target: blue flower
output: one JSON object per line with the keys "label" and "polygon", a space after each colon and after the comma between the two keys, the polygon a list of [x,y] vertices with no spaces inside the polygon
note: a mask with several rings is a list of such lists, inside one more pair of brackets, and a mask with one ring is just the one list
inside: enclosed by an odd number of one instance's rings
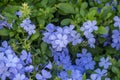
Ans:
{"label": "blue flower", "polygon": [[33,30],[36,28],[34,24],[32,24],[30,19],[28,18],[24,20],[23,20],[21,24],[20,25],[27,33],[28,31],[29,36],[35,33],[37,31]]}
{"label": "blue flower", "polygon": [[[84,72],[84,70],[94,69],[95,61],[92,60],[92,58],[91,53],[87,52],[87,50],[86,49],[82,49],[82,54],[79,53],[77,54],[76,65],[79,66],[80,70],[83,69],[82,72]],[[81,68],[80,69],[80,67],[81,67]]]}
{"label": "blue flower", "polygon": [[45,68],[52,69],[52,64],[49,60],[49,62],[45,67]]}
{"label": "blue flower", "polygon": [[39,80],[44,80],[48,79],[52,77],[51,73],[43,69],[41,72],[41,74],[37,73],[36,75],[36,79]]}
{"label": "blue flower", "polygon": [[2,47],[0,47],[0,51],[5,53],[6,54],[13,54],[13,50],[11,48],[8,44],[7,41],[3,41],[2,43]]}
{"label": "blue flower", "polygon": [[120,49],[120,30],[113,30],[112,33],[112,43],[111,45],[114,49],[115,47],[117,51],[118,50]]}
{"label": "blue flower", "polygon": [[46,26],[46,30],[49,32],[54,32],[55,30],[55,26],[51,23],[50,23]]}
{"label": "blue flower", "polygon": [[23,74],[16,74],[15,78],[12,79],[14,80],[25,80],[25,75]]}
{"label": "blue flower", "polygon": [[89,44],[91,48],[95,48],[95,44],[94,46],[95,42],[95,39],[93,34],[92,33],[93,31],[98,30],[98,26],[96,26],[97,23],[95,19],[94,21],[90,21],[84,22],[82,27],[79,29],[82,31],[84,31],[84,34],[88,41],[88,45]]}
{"label": "blue flower", "polygon": [[1,20],[0,21],[0,29],[1,29],[5,26],[7,26],[7,21]]}
{"label": "blue flower", "polygon": [[79,43],[80,44],[83,40],[80,35],[80,34],[76,32],[72,32],[71,35],[72,39],[71,37],[72,45],[77,45]]}
{"label": "blue flower", "polygon": [[103,56],[100,60],[99,65],[100,67],[104,67],[104,69],[108,69],[110,65],[112,65],[111,61],[110,63],[109,61],[109,57],[106,58],[106,60]]}
{"label": "blue flower", "polygon": [[[22,50],[22,54],[19,59],[18,55],[16,55],[12,49],[8,44],[7,41],[3,41],[5,42],[2,42],[2,47],[0,47],[0,76],[1,80],[6,80],[6,78],[11,79],[9,80],[28,80],[26,76],[25,79],[22,78],[24,77],[20,74],[30,74],[30,72],[32,72],[34,68],[32,65],[32,63],[31,59],[32,61],[30,53],[27,54],[27,52],[24,50],[23,52]],[[25,53],[26,53],[26,55],[24,55]]]}
{"label": "blue flower", "polygon": [[72,70],[72,72],[71,76],[72,80],[82,80],[82,75],[80,71],[78,70]]}
{"label": "blue flower", "polygon": [[10,29],[11,29],[14,21],[12,23],[8,23],[7,20],[0,20],[0,29],[4,28],[2,27],[6,27]]}
{"label": "blue flower", "polygon": [[[64,49],[67,45],[68,44],[67,35],[58,34],[57,37],[57,39],[51,43],[53,44],[52,46],[54,49],[55,47],[57,51],[61,51],[63,47]],[[54,46],[54,44],[55,44],[55,45]]]}
{"label": "blue flower", "polygon": [[80,29],[82,32],[83,30],[85,34],[85,32],[90,32],[90,33],[94,31],[94,30],[98,30],[98,26],[96,26],[97,23],[95,19],[94,21],[90,21],[84,22],[82,27]]}
{"label": "blue flower", "polygon": [[19,11],[18,10],[15,14],[19,17],[23,16],[21,15],[23,14]]}
{"label": "blue flower", "polygon": [[115,22],[114,21],[114,26],[119,28],[120,30],[120,18],[117,16],[116,16],[113,18]]}
{"label": "blue flower", "polygon": [[62,71],[59,73],[59,77],[63,80],[67,80],[68,79],[68,75],[66,71]]}
{"label": "blue flower", "polygon": [[92,80],[101,80],[102,77],[107,75],[107,70],[102,69],[104,70],[97,69],[95,70],[96,74],[91,74],[91,76],[90,76]]}
{"label": "blue flower", "polygon": [[19,58],[16,56],[11,55],[7,55],[7,57],[5,57],[5,62],[7,67],[16,67],[18,62],[19,62]]}
{"label": "blue flower", "polygon": [[52,45],[52,48],[56,50],[57,51],[62,51],[63,48],[66,48],[69,43],[72,42],[73,45],[77,45],[77,44],[82,42],[82,39],[79,33],[77,33],[74,29],[73,31],[74,27],[73,25],[68,26],[70,27],[66,26],[62,28],[60,26],[56,26],[56,28],[53,24],[49,23],[46,27],[46,31],[42,34],[45,36],[41,39],[45,42],[47,42],[47,43]]}

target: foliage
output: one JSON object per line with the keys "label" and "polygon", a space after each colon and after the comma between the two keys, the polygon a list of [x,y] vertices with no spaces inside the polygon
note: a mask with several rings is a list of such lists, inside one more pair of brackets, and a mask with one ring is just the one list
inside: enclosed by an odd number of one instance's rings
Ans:
{"label": "foliage", "polygon": [[[71,79],[80,80],[95,80],[95,78],[100,78],[100,80],[109,80],[109,78],[112,80],[119,80],[120,78],[120,58],[119,60],[120,54],[120,1],[118,0],[1,0],[0,3],[0,41],[1,45],[5,39],[11,47],[15,54],[15,56],[19,56],[22,51],[25,50],[31,53],[32,57],[32,65],[34,66],[34,70],[30,72],[30,76],[26,76],[31,80],[35,80],[37,73],[37,79],[40,80],[44,79],[55,80],[68,80],[66,79],[73,80]],[[95,63],[94,65],[94,69],[82,69],[74,68],[81,66],[76,64],[76,59],[79,59],[80,63],[85,67],[83,62],[85,58],[81,56],[78,57],[78,53],[82,54],[81,55],[85,53],[84,49],[91,53],[89,55],[85,54],[88,58],[92,59]],[[110,64],[108,69],[105,69],[99,65],[100,62],[102,57],[106,58],[109,57],[112,64],[111,66]],[[18,74],[14,76],[16,77],[15,78],[22,76],[24,78],[22,74]],[[47,65],[52,65],[52,69],[46,68]],[[73,74],[78,74],[79,79],[75,78],[75,77],[77,76]],[[64,65],[68,65],[70,67],[69,69]],[[0,49],[0,54],[2,54],[1,47]],[[100,71],[102,76],[97,77],[99,76]],[[47,74],[45,76],[43,72]],[[0,74],[0,79],[1,77],[1,72]],[[65,76],[61,76],[61,75],[65,75]],[[66,76],[67,78],[63,78]],[[107,75],[104,74],[107,73]],[[61,55],[58,54],[60,53]],[[58,58],[59,60],[56,59]],[[62,60],[64,59],[65,61]],[[105,61],[108,62],[110,61]],[[23,65],[21,62],[20,63]],[[94,79],[93,78],[94,75]]]}

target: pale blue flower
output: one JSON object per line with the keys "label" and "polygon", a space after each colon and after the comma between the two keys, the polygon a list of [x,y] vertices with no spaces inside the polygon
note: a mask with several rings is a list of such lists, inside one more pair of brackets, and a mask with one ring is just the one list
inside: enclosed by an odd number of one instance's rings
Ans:
{"label": "pale blue flower", "polygon": [[119,28],[120,30],[120,18],[117,16],[116,16],[113,18],[115,22],[114,21],[114,26]]}
{"label": "pale blue flower", "polygon": [[23,74],[16,74],[15,78],[12,79],[14,80],[25,80],[25,75]]}
{"label": "pale blue flower", "polygon": [[106,58],[106,60],[103,56],[100,60],[99,65],[100,67],[104,67],[104,69],[108,69],[110,65],[112,65],[111,61],[110,63],[109,61],[109,57]]}
{"label": "pale blue flower", "polygon": [[107,70],[102,69],[104,70],[97,69],[95,70],[96,74],[91,74],[91,76],[90,76],[92,80],[101,80],[102,77],[107,75]]}
{"label": "pale blue flower", "polygon": [[35,33],[36,32],[35,29],[36,28],[34,24],[32,24],[30,19],[28,18],[24,20],[23,20],[21,24],[20,25],[27,33],[28,31],[29,36]]}
{"label": "pale blue flower", "polygon": [[16,67],[17,63],[19,62],[19,58],[16,56],[11,55],[7,55],[7,57],[5,57],[6,66],[9,67]]}

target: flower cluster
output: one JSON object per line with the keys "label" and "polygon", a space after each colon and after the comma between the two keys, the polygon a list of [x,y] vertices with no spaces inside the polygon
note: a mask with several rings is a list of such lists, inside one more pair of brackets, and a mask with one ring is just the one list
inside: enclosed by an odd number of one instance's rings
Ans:
{"label": "flower cluster", "polygon": [[115,16],[114,18],[115,24],[114,22],[114,26],[119,28],[119,30],[113,30],[112,33],[112,43],[111,45],[114,49],[115,47],[117,51],[118,50],[120,49],[120,18],[117,16]]}
{"label": "flower cluster", "polygon": [[96,26],[97,23],[95,19],[94,21],[90,21],[84,22],[82,27],[79,29],[82,31],[84,31],[84,34],[87,39],[89,44],[91,48],[95,48],[95,44],[94,46],[95,40],[94,35],[92,33],[93,31],[98,30],[98,26]]}
{"label": "flower cluster", "polygon": [[[77,57],[76,62],[76,64],[72,64],[69,54],[69,52],[67,48],[64,48],[62,52],[58,52],[53,50],[52,51],[54,58],[54,60],[58,66],[62,66],[63,68],[63,70],[60,70],[59,75],[58,73],[58,77],[62,79],[63,80],[82,80],[82,77],[86,70],[90,70],[94,69],[95,63],[96,62],[92,60],[91,52],[90,54],[88,51],[88,54],[86,49],[82,49],[82,54],[78,53],[80,54],[77,54],[78,59]],[[71,72],[69,75],[68,72]]]}
{"label": "flower cluster", "polygon": [[77,68],[79,69],[83,72],[86,70],[93,70],[96,63],[94,63],[96,62],[92,60],[92,58],[91,53],[87,52],[87,50],[86,49],[82,49],[82,54],[79,53],[77,54],[76,65],[80,67]]}
{"label": "flower cluster", "polygon": [[32,21],[28,18],[24,20],[23,20],[21,24],[19,25],[27,32],[28,32],[29,37],[30,36],[36,32],[34,29],[35,29],[35,25],[30,22]]}
{"label": "flower cluster", "polygon": [[116,16],[112,19],[115,21],[114,26],[119,28],[120,30],[120,18],[117,16]]}
{"label": "flower cluster", "polygon": [[[103,56],[100,60],[99,65],[99,67],[103,67],[102,71],[100,68],[98,68],[95,70],[93,71],[96,73],[92,74],[91,74],[90,78],[92,79],[90,80],[101,80],[103,76],[104,78],[105,76],[105,80],[109,80],[111,79],[106,77],[107,75],[107,69],[108,69],[110,65],[112,65],[111,61],[110,63],[109,61],[109,57],[106,58],[106,60]],[[91,79],[86,79],[89,80]]]}
{"label": "flower cluster", "polygon": [[34,68],[32,65],[31,54],[26,52],[27,51],[23,50],[21,55],[20,56],[19,58],[8,44],[7,41],[3,41],[5,42],[2,42],[2,46],[0,48],[0,77],[2,80],[6,80],[7,78],[11,80],[28,80],[28,78],[29,76],[24,75],[27,74],[29,75],[33,70]]}
{"label": "flower cluster", "polygon": [[46,27],[47,32],[46,30],[43,34],[45,36],[42,38],[44,42],[48,42],[47,43],[52,45],[52,48],[56,50],[57,51],[62,51],[63,48],[66,48],[67,44],[71,42],[72,42],[72,45],[77,45],[77,44],[82,42],[82,39],[79,33],[77,33],[74,29],[73,31],[74,27],[73,25],[67,26],[66,26],[62,28],[58,26],[55,27],[54,25],[50,23],[50,25],[49,23]]}

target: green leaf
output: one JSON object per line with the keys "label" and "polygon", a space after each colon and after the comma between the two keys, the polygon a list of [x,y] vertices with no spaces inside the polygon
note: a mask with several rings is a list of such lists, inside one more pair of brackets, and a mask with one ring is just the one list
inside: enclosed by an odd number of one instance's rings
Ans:
{"label": "green leaf", "polygon": [[87,2],[83,2],[81,6],[81,8],[86,9],[88,6]]}
{"label": "green leaf", "polygon": [[9,34],[9,30],[5,28],[4,28],[0,30],[0,36],[8,36]]}
{"label": "green leaf", "polygon": [[35,40],[40,36],[40,32],[36,30],[36,33],[31,36],[31,40]]}
{"label": "green leaf", "polygon": [[59,0],[57,1],[64,2],[69,0]]}
{"label": "green leaf", "polygon": [[75,13],[75,11],[72,4],[68,3],[59,3],[57,6],[61,11],[67,14],[70,13]]}
{"label": "green leaf", "polygon": [[41,3],[42,6],[45,7],[47,6],[48,0],[42,0]]}
{"label": "green leaf", "polygon": [[82,80],[86,80],[86,73],[85,75],[84,73],[83,78]]}
{"label": "green leaf", "polygon": [[96,15],[97,11],[96,10],[92,10],[88,12],[87,16],[89,20],[94,20],[94,16]]}
{"label": "green leaf", "polygon": [[112,13],[108,13],[105,19],[105,20],[111,17],[112,15]]}
{"label": "green leaf", "polygon": [[120,4],[119,6],[118,4],[117,9],[119,12],[120,14]]}
{"label": "green leaf", "polygon": [[10,37],[13,37],[15,33],[16,32],[11,32],[9,33]]}
{"label": "green leaf", "polygon": [[119,74],[120,72],[118,68],[114,66],[112,68],[112,72],[116,73],[114,74]]}
{"label": "green leaf", "polygon": [[86,11],[81,8],[80,10],[80,14],[83,18],[84,17],[86,13],[84,12]]}
{"label": "green leaf", "polygon": [[71,70],[68,70],[67,73],[69,77],[70,77],[70,76],[72,72]]}
{"label": "green leaf", "polygon": [[120,60],[118,60],[117,65],[119,68],[120,66]]}
{"label": "green leaf", "polygon": [[107,32],[105,28],[106,27],[100,26],[97,32],[100,34],[106,34]]}
{"label": "green leaf", "polygon": [[46,54],[45,53],[47,49],[47,44],[44,42],[42,42],[41,45],[41,50],[42,54]]}
{"label": "green leaf", "polygon": [[68,18],[65,19],[64,18],[61,22],[61,25],[69,25],[70,24],[72,20]]}

